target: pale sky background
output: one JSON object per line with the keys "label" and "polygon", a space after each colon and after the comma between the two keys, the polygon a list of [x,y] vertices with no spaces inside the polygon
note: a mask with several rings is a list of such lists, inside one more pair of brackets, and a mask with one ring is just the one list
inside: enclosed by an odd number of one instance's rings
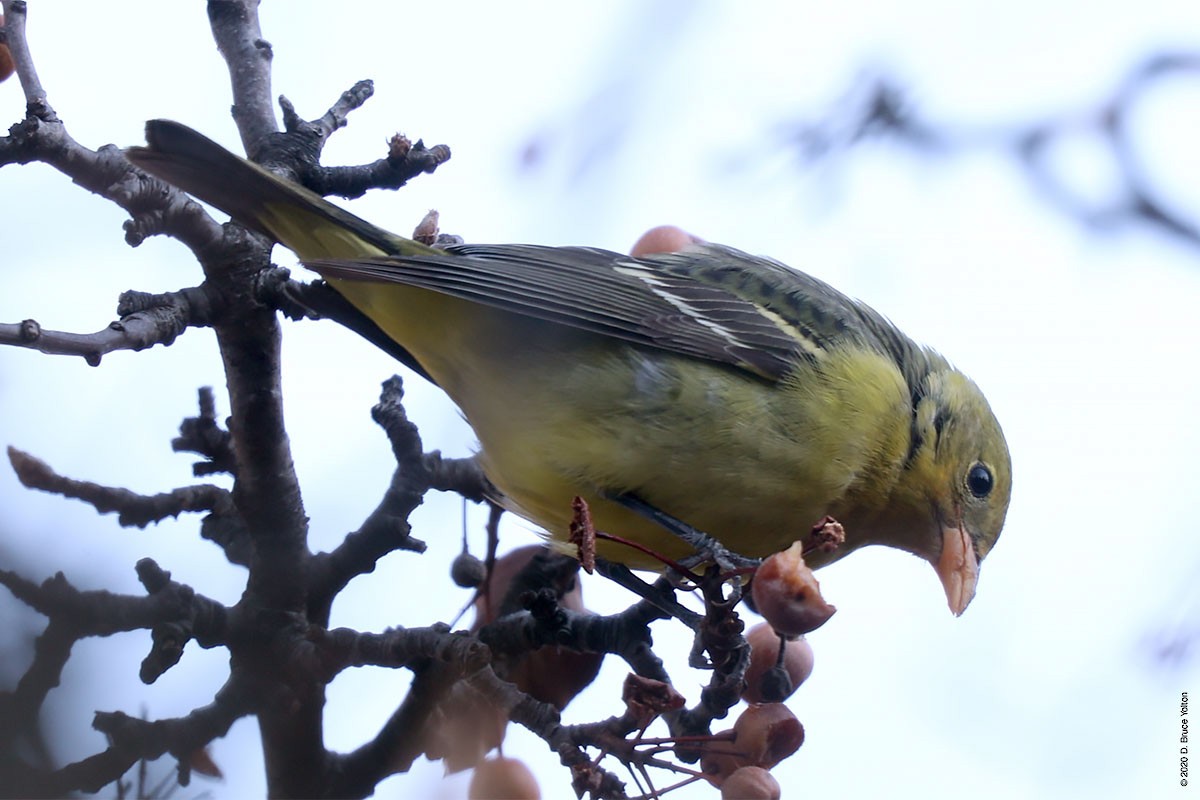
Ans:
{"label": "pale sky background", "polygon": [[[326,164],[374,160],[394,130],[454,148],[451,162],[398,193],[378,193],[350,205],[356,213],[403,232],[436,207],[445,230],[475,241],[589,244],[624,251],[646,227],[666,222],[809,271],[877,307],[916,339],[935,345],[984,387],[1014,452],[1014,493],[1005,533],[983,567],[978,596],[963,618],[953,619],[931,568],[899,551],[863,551],[819,573],[837,616],[812,637],[817,669],[789,703],[809,732],[802,751],[776,770],[786,797],[1190,797],[1179,785],[1179,692],[1200,692],[1200,660],[1161,664],[1153,643],[1200,626],[1194,456],[1199,450],[1200,252],[1140,227],[1091,232],[1046,204],[1009,157],[985,150],[935,161],[886,144],[869,145],[832,164],[801,170],[778,144],[782,124],[826,112],[866,67],[897,72],[927,115],[968,126],[1022,123],[1094,105],[1149,51],[1200,46],[1200,4],[1185,2],[842,2],[319,3],[276,0],[262,6],[264,34],[275,47],[274,88],[314,118],[358,78],[374,78],[377,94],[326,149]],[[168,449],[180,419],[194,413],[196,386],[224,384],[211,332],[191,330],[171,347],[108,356],[99,370],[70,359],[0,348],[0,437],[70,475],[152,493],[191,483],[190,459]],[[236,147],[225,68],[213,47],[203,3],[131,0],[115,5],[29,0],[31,43],[53,106],[83,144],[139,144],[145,118],[174,117]],[[51,328],[90,332],[107,325],[121,290],[165,291],[198,283],[200,271],[182,245],[161,238],[132,251],[122,243],[122,212],[44,165],[0,169],[0,321],[34,318]],[[316,548],[330,548],[374,507],[392,472],[389,446],[368,417],[381,381],[401,367],[333,324],[285,324],[286,413]],[[140,593],[132,565],[150,555],[181,581],[227,604],[237,601],[245,576],[198,536],[196,517],[131,532],[80,504],[22,490],[6,466],[0,470],[0,561],[40,580],[61,568],[77,586]],[[173,717],[207,701],[225,678],[226,653],[189,647],[181,664],[148,688],[136,679],[150,637],[143,632],[81,643],[50,703],[57,757],[74,761],[104,747],[89,725],[95,709]],[[430,553],[392,555],[339,599],[332,623],[370,630],[449,619],[468,598],[444,578],[462,530],[459,500],[431,497],[414,522]],[[1135,108],[1138,152],[1164,196],[1200,219],[1200,79],[1163,82]],[[363,669],[340,676],[328,692],[327,745],[344,752],[370,738],[403,695],[408,673]],[[196,780],[181,796],[258,797],[265,791],[256,725],[245,719],[212,748],[226,781]],[[469,453],[473,437],[438,391],[410,375],[407,404],[430,449]],[[1107,192],[1116,174],[1106,152],[1086,137],[1063,146],[1058,164],[1081,191]],[[377,797],[465,797],[466,776],[441,781],[439,764],[382,783]],[[568,796],[568,775],[542,743],[514,729],[505,750],[532,763],[547,798]],[[626,669],[611,658],[600,680],[566,711],[567,721],[591,721],[611,714]],[[694,701],[704,676],[686,671],[687,638],[659,624],[655,640],[681,690]],[[38,630],[0,596],[0,630],[5,641]],[[623,607],[631,598],[592,579],[584,594],[598,611]],[[0,84],[0,119],[10,125],[24,114],[19,87]],[[533,540],[520,522],[509,522],[505,548]],[[469,512],[474,545],[482,547],[482,512]],[[693,787],[670,797],[713,798],[716,790]],[[3,664],[0,680],[11,682],[23,665]],[[540,159],[522,168],[531,141]]]}

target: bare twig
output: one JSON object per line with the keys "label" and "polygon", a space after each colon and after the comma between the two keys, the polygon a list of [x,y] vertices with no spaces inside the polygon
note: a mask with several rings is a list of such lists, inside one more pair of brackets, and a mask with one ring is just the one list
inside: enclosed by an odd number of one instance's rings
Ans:
{"label": "bare twig", "polygon": [[350,667],[373,666],[397,668],[410,666],[425,659],[435,661],[444,669],[457,676],[467,675],[485,667],[490,661],[490,650],[474,637],[461,632],[452,632],[443,624],[425,628],[395,628],[380,634],[365,633],[343,628],[330,630],[312,629],[308,638],[315,646],[323,680],[330,681],[341,671]]}
{"label": "bare twig", "polygon": [[53,110],[50,106],[31,57],[26,36],[27,5],[25,0],[5,0],[2,4],[5,30],[5,41],[14,63],[16,73],[25,95],[27,108],[37,116],[48,121],[56,120]]}
{"label": "bare twig", "polygon": [[36,584],[6,570],[0,570],[0,582],[20,600],[38,612],[69,625],[78,636],[107,636],[118,632],[152,628],[159,623],[184,620],[190,623],[200,646],[210,647],[221,642],[226,632],[227,610],[221,604],[198,595],[189,587],[169,581],[170,574],[161,570],[151,559],[142,559],[138,565],[138,572],[149,592],[145,597],[115,594],[105,591],[79,591],[60,573],[40,584]]}
{"label": "bare twig", "polygon": [[291,101],[280,95],[279,102],[283,114],[285,130],[291,134],[302,130],[312,132],[323,141],[327,139],[337,130],[347,125],[349,113],[363,106],[374,93],[374,83],[369,80],[362,80],[343,93],[319,120],[307,121],[300,117]]}
{"label": "bare twig", "polygon": [[[335,756],[334,782],[329,793],[331,797],[366,797],[373,793],[376,785],[387,776],[409,770],[418,757],[426,753],[429,743],[428,726],[432,717],[449,690],[461,684],[458,673],[441,668],[440,662],[427,661],[410,665],[415,673],[408,693],[401,704],[375,736],[354,751],[343,756]],[[437,753],[429,753],[430,758],[437,758]]]}
{"label": "bare twig", "polygon": [[79,788],[93,793],[122,775],[139,759],[152,760],[168,753],[185,764],[192,753],[214,739],[225,735],[234,722],[252,711],[257,701],[251,689],[239,681],[231,680],[217,693],[213,703],[194,710],[184,717],[152,721],[135,718],[119,712],[96,712],[92,727],[108,736],[110,747],[105,752],[63,768],[53,776],[64,790]]}
{"label": "bare twig", "polygon": [[52,618],[46,628],[36,640],[33,661],[20,679],[14,691],[0,693],[0,717],[7,721],[6,726],[0,726],[0,747],[6,746],[5,738],[35,731],[41,706],[49,692],[59,685],[63,669],[79,636],[74,624],[64,618]]}
{"label": "bare twig", "polygon": [[[693,666],[703,666],[713,671],[709,683],[702,691],[700,702],[694,707],[668,718],[673,735],[686,737],[708,735],[711,720],[726,718],[730,709],[740,701],[745,672],[749,664],[750,648],[743,635],[744,624],[735,610],[741,598],[740,585],[737,578],[730,582],[724,573],[714,565],[706,573],[700,584],[705,602],[705,617],[697,632],[693,653]],[[677,753],[688,762],[698,758],[699,752],[681,750]],[[708,654],[708,665],[695,663],[704,652]]]}
{"label": "bare twig", "polygon": [[121,350],[141,351],[157,344],[169,345],[189,327],[208,326],[214,313],[212,299],[202,287],[164,294],[152,295],[139,292],[125,292],[117,307],[122,319],[112,322],[106,329],[90,334],[78,334],[43,329],[34,319],[14,324],[0,324],[0,343],[33,349],[45,354],[81,356],[90,366],[98,366],[104,354]]}
{"label": "bare twig", "polygon": [[271,62],[274,54],[271,45],[263,38],[257,12],[259,0],[210,0],[208,7],[210,26],[219,51],[229,67],[233,100],[232,114],[242,138],[242,143],[247,153],[255,154],[261,142],[277,130],[271,100]]}
{"label": "bare twig", "polygon": [[205,512],[228,513],[232,507],[232,499],[226,490],[208,484],[183,488],[151,496],[141,495],[119,487],[111,487],[61,476],[39,459],[9,445],[7,452],[10,462],[23,486],[85,501],[101,513],[118,513],[118,522],[123,526],[145,527],[150,523],[187,512]]}
{"label": "bare twig", "polygon": [[682,605],[676,600],[673,587],[668,580],[659,579],[654,584],[650,584],[640,578],[624,565],[597,557],[596,564],[597,571],[606,578],[629,590],[660,610],[667,616],[676,618],[694,630],[698,628],[702,618],[700,614]]}
{"label": "bare twig", "polygon": [[322,168],[305,176],[305,183],[318,193],[353,198],[358,197],[375,188],[398,189],[417,176],[434,171],[451,157],[450,148],[445,145],[426,146],[421,139],[414,143],[402,134],[397,134],[388,141],[388,153],[386,157],[367,164],[356,166]]}
{"label": "bare twig", "polygon": [[372,571],[379,558],[398,549],[423,552],[425,543],[412,537],[408,517],[423,501],[424,494],[430,487],[430,477],[417,427],[409,421],[402,404],[403,384],[398,375],[384,382],[379,403],[372,410],[372,416],[388,435],[397,463],[391,483],[380,503],[358,530],[348,535],[334,551],[314,556],[312,566],[312,589],[310,595],[310,606],[317,620],[327,619],[329,603],[353,577]]}
{"label": "bare twig", "polygon": [[6,20],[5,37],[17,68],[27,101],[25,119],[9,129],[8,135],[0,139],[0,166],[38,161],[51,165],[83,187],[114,202],[132,215],[133,219],[126,224],[126,239],[131,244],[138,245],[149,233],[170,232],[198,253],[221,238],[220,229],[198,204],[137,171],[127,162],[119,148],[109,145],[93,150],[83,147],[71,137],[49,103],[47,93],[37,75],[25,35],[26,7],[24,0],[6,0],[4,5]]}
{"label": "bare twig", "polygon": [[199,416],[184,419],[180,426],[180,436],[172,440],[171,445],[174,452],[191,452],[205,457],[206,461],[193,463],[193,473],[196,477],[221,473],[236,474],[236,458],[232,448],[232,439],[228,431],[220,426],[216,414],[215,398],[211,387],[201,387],[198,392],[199,406]]}
{"label": "bare twig", "polygon": [[459,494],[467,500],[478,503],[490,497],[496,496],[497,492],[485,475],[477,459],[473,457],[455,458],[444,458],[438,450],[424,454],[425,467],[428,472],[429,488],[441,491],[450,491]]}

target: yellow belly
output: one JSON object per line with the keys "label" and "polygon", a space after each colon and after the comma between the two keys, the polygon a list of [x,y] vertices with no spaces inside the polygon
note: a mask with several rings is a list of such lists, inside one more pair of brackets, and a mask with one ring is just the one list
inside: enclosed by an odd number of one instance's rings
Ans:
{"label": "yellow belly", "polygon": [[[905,433],[892,410],[907,402],[900,377],[885,359],[870,354],[855,370],[855,386],[843,385],[821,373],[808,380],[771,385],[718,365],[616,343],[612,340],[411,287],[339,281],[334,286],[409,351],[459,406],[479,438],[481,463],[490,480],[505,494],[512,510],[544,528],[553,539],[566,539],[573,496],[587,500],[597,527],[676,558],[686,554],[686,546],[657,526],[602,496],[630,491],[661,510],[709,533],[736,552],[760,557],[788,546],[825,513],[852,513],[854,488],[867,479],[889,480],[890,463],[881,467],[877,443],[893,441]],[[610,543],[602,546],[601,554],[636,567],[657,567],[655,560]],[[872,427],[851,438],[844,435],[847,425],[861,427],[865,419]]]}

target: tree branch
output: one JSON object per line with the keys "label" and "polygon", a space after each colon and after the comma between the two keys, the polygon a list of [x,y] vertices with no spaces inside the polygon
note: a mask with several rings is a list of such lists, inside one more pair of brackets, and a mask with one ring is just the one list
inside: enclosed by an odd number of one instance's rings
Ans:
{"label": "tree branch", "polygon": [[320,194],[356,198],[375,188],[398,189],[420,174],[433,172],[451,157],[450,149],[445,145],[426,146],[421,139],[414,143],[404,135],[398,133],[389,140],[388,153],[386,157],[370,163],[356,166],[326,167],[315,169],[305,175],[305,184]]}
{"label": "tree branch", "polygon": [[182,193],[136,170],[127,162],[119,148],[109,144],[93,151],[81,145],[70,136],[50,105],[44,88],[38,80],[25,36],[26,4],[21,0],[11,0],[5,6],[7,23],[4,31],[25,88],[27,103],[25,119],[11,127],[7,136],[0,138],[0,166],[38,161],[52,166],[86,189],[113,202],[131,214],[132,219],[125,224],[127,242],[135,246],[150,234],[166,232],[183,242],[198,254],[213,246],[223,238],[221,228],[199,205]]}
{"label": "tree branch", "polygon": [[125,527],[133,526],[144,528],[152,522],[158,522],[168,517],[175,517],[184,512],[211,512],[223,514],[232,512],[232,498],[226,490],[212,485],[202,485],[182,488],[151,496],[137,494],[126,489],[67,478],[58,474],[44,462],[29,454],[10,446],[7,450],[10,462],[20,481],[26,487],[81,500],[91,505],[101,514],[117,512],[119,524]]}
{"label": "tree branch", "polygon": [[214,739],[224,736],[236,720],[250,713],[255,703],[253,692],[242,682],[231,679],[217,694],[212,703],[194,710],[184,717],[153,721],[134,718],[120,712],[96,712],[92,726],[109,737],[110,747],[104,752],[67,766],[44,778],[44,785],[63,794],[70,790],[97,791],[116,780],[139,760],[152,760],[169,753],[180,761],[180,783],[186,785],[188,757],[195,751],[202,748]]}
{"label": "tree branch", "polygon": [[176,452],[191,452],[205,457],[206,461],[193,463],[193,474],[198,477],[221,473],[236,474],[236,460],[229,431],[221,427],[216,418],[215,398],[211,387],[203,387],[198,390],[199,412],[197,417],[185,418],[180,427],[180,436],[171,441],[172,450]]}
{"label": "tree branch", "polygon": [[152,559],[142,559],[137,566],[138,575],[149,593],[143,597],[116,594],[105,591],[81,591],[72,586],[61,572],[38,585],[8,570],[0,570],[0,584],[8,588],[16,598],[40,613],[68,627],[77,637],[106,636],[120,632],[151,628],[163,623],[176,622],[188,624],[199,645],[208,648],[222,643],[227,633],[227,609],[215,601],[196,594],[190,587],[170,581],[170,573],[162,570]]}
{"label": "tree branch", "polygon": [[25,96],[27,108],[32,112],[44,116],[48,119],[57,119],[48,103],[46,93],[42,86],[29,51],[26,33],[27,3],[23,0],[5,0],[0,4],[3,8],[4,24],[4,39],[14,63],[15,71]]}
{"label": "tree branch", "polygon": [[221,54],[229,68],[233,101],[231,112],[240,134],[244,150],[253,156],[262,142],[277,131],[271,100],[271,62],[274,54],[271,45],[263,38],[258,16],[259,0],[208,0],[208,14],[213,37]]}
{"label": "tree branch", "polygon": [[[79,637],[74,625],[64,620],[53,618],[35,642],[33,661],[20,679],[13,692],[0,692],[0,718],[8,721],[8,725],[0,726],[0,742],[5,738],[35,731],[41,706],[49,692],[60,684],[62,672]],[[8,741],[0,745],[0,750],[7,750]]]}
{"label": "tree branch", "polygon": [[329,630],[315,628],[310,631],[309,639],[315,646],[323,680],[330,681],[341,671],[350,667],[373,666],[397,668],[408,667],[417,662],[427,659],[435,661],[445,669],[460,676],[477,671],[489,663],[490,652],[486,646],[473,637],[463,632],[452,632],[443,624],[424,628],[395,628],[380,634],[364,633],[344,628]]}
{"label": "tree branch", "polygon": [[0,324],[0,344],[18,346],[36,350],[45,354],[82,356],[90,366],[98,366],[103,355],[120,350],[140,351],[158,344],[169,345],[188,328],[209,326],[214,313],[213,298],[202,287],[155,295],[131,291],[123,293],[118,304],[119,319],[103,330],[88,335],[48,330],[32,319],[14,324]]}
{"label": "tree branch", "polygon": [[414,672],[413,682],[403,702],[373,738],[352,752],[336,758],[338,767],[334,770],[335,782],[330,793],[334,797],[365,797],[373,793],[378,783],[390,775],[408,771],[417,758],[428,753],[431,759],[437,755],[428,752],[431,719],[448,692],[459,683],[461,675],[442,669],[440,663],[427,661],[412,665]]}
{"label": "tree branch", "polygon": [[350,112],[363,106],[374,93],[374,81],[362,80],[343,93],[320,119],[308,121],[300,117],[291,101],[281,94],[279,101],[283,115],[285,130],[290,133],[304,131],[317,136],[322,142],[328,139],[336,130],[346,126]]}

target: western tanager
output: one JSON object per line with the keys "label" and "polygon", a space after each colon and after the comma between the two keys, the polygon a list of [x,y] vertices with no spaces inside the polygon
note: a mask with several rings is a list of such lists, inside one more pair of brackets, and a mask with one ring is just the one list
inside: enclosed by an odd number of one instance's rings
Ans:
{"label": "western tanager", "polygon": [[[676,537],[611,498],[628,494],[710,535],[738,554],[764,556],[787,546],[827,513],[844,524],[847,540],[834,554],[811,554],[814,567],[868,544],[884,544],[914,553],[935,565],[953,613],[962,613],[974,594],[979,564],[1001,532],[1010,496],[1010,456],[1000,427],[978,387],[936,352],[916,344],[878,313],[805,273],[728,247],[701,243],[677,252],[628,256],[595,248],[465,244],[437,250],[378,228],[173,121],[147,123],[148,147],[128,150],[130,161],[283,243],[401,346],[409,361],[454,399],[479,438],[478,459],[508,508],[561,539],[566,536],[576,494],[589,503],[596,526],[673,557],[687,549]],[[638,568],[656,566],[634,551],[611,544],[601,555]]]}

